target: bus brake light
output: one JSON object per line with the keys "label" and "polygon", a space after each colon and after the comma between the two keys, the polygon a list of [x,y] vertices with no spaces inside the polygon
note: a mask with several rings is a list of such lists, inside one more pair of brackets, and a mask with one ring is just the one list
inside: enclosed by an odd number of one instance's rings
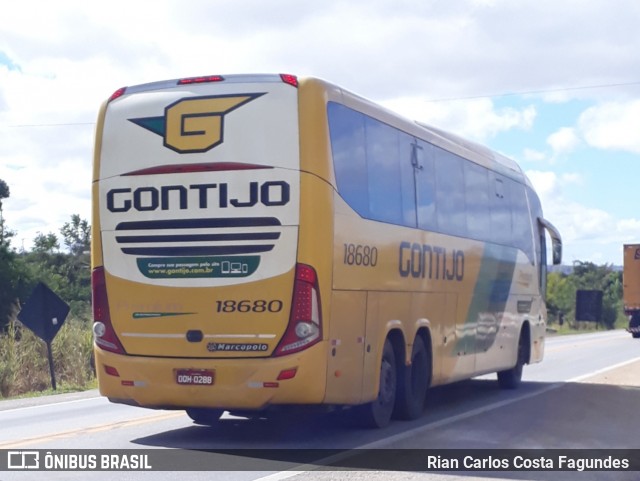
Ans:
{"label": "bus brake light", "polygon": [[109,97],[108,102],[110,102],[120,97],[125,94],[126,90],[126,87],[122,87],[117,90]]}
{"label": "bus brake light", "polygon": [[208,76],[201,76],[197,77],[185,78],[178,80],[178,85],[182,85],[197,84],[215,82],[219,82],[224,80],[223,76],[217,75],[210,75]]}
{"label": "bus brake light", "polygon": [[282,356],[301,351],[319,342],[322,338],[322,318],[320,304],[320,296],[316,271],[310,266],[302,264],[297,264],[296,269],[290,318],[287,328],[280,343],[274,352],[273,356]]}
{"label": "bus brake light", "polygon": [[298,86],[298,80],[297,76],[289,74],[280,74],[280,76],[283,82],[297,88]]}
{"label": "bus brake light", "polygon": [[96,267],[92,273],[92,302],[94,323],[93,328],[95,343],[104,350],[119,354],[126,354],[126,353],[117,336],[111,323],[106,284],[105,272],[103,267]]}

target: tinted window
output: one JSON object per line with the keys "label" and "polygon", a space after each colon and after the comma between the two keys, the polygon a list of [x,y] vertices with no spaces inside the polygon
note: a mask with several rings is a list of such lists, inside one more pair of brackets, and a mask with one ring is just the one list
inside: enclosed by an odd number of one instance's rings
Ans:
{"label": "tinted window", "polygon": [[415,149],[415,140],[407,134],[399,132],[399,160],[401,179],[402,213],[402,224],[407,226],[416,227],[417,223],[416,202],[416,181],[412,161]]}
{"label": "tinted window", "polygon": [[524,185],[510,180],[510,192],[512,212],[512,226],[513,242],[515,246],[524,251],[532,262],[534,261],[533,242],[532,236],[531,223]]}
{"label": "tinted window", "polygon": [[491,235],[491,240],[496,243],[507,245],[512,244],[511,215],[511,210],[509,194],[509,190],[507,186],[508,179],[501,175],[493,172],[490,175],[490,182],[493,188],[490,192],[490,213]]}
{"label": "tinted window", "polygon": [[435,170],[433,154],[434,147],[430,144],[420,141],[414,148],[414,162],[416,162],[416,181],[418,226],[423,229],[428,230],[438,230],[436,214],[436,201]]}
{"label": "tinted window", "polygon": [[440,231],[454,235],[466,236],[466,221],[463,162],[460,157],[436,147],[435,150],[436,206],[436,214],[438,227]]}
{"label": "tinted window", "polygon": [[369,211],[371,218],[378,220],[399,224],[403,222],[401,191],[401,183],[399,159],[398,131],[387,125],[367,117],[365,122],[366,128],[366,158],[369,186]]}
{"label": "tinted window", "polygon": [[545,237],[544,229],[541,228],[537,218],[542,218],[542,210],[540,201],[536,193],[531,188],[527,187],[526,190],[529,202],[534,231],[536,234],[534,237],[534,246],[535,258],[539,266],[546,265],[546,259],[542,258],[547,255],[544,247]]}
{"label": "tinted window", "polygon": [[329,103],[328,108],[330,134],[336,179],[338,190],[347,203],[359,214],[364,217],[369,217],[369,199],[368,176],[365,153],[365,124],[363,115],[339,104]]}
{"label": "tinted window", "polygon": [[411,158],[413,138],[395,128],[339,104],[329,103],[328,108],[329,124],[332,152],[338,192],[351,207],[362,216],[370,219],[410,226],[416,226],[416,210],[414,176]]}
{"label": "tinted window", "polygon": [[488,173],[487,169],[472,162],[465,162],[464,170],[465,178],[465,196],[467,216],[467,232],[470,237],[482,240],[489,240],[491,237],[491,225],[489,217],[490,207],[489,198],[490,186]]}
{"label": "tinted window", "polygon": [[541,257],[540,239],[533,235],[526,195],[528,193],[536,219],[540,210],[539,200],[533,191],[528,191],[522,184],[429,143],[419,140],[391,126],[341,105],[329,102],[328,109],[331,144],[338,192],[357,213],[365,218],[434,231],[517,247],[522,250],[532,259]]}

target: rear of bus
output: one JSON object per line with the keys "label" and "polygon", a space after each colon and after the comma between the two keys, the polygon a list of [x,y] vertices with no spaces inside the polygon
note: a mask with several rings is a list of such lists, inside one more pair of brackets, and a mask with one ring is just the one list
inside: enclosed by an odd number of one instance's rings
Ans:
{"label": "rear of bus", "polygon": [[[274,404],[315,404],[323,402],[326,378],[326,350],[322,322],[322,285],[330,286],[331,253],[315,247],[314,231],[330,209],[331,189],[327,182],[300,168],[299,95],[297,78],[286,75],[216,76],[167,81],[120,89],[103,105],[98,119],[93,176],[93,219],[92,274],[96,365],[100,392],[113,401],[155,408],[205,408],[258,410]],[[301,225],[300,202],[312,206],[317,217],[307,226]],[[331,240],[331,231],[319,235]]]}

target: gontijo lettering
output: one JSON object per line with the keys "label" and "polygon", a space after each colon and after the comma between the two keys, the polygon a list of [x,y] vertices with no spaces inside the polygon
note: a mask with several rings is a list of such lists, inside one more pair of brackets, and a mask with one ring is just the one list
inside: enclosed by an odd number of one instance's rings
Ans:
{"label": "gontijo lettering", "polygon": [[464,277],[465,258],[463,250],[448,250],[444,247],[413,243],[405,241],[400,243],[399,252],[399,272],[402,277],[425,278],[437,280],[458,281],[462,281]]}
{"label": "gontijo lettering", "polygon": [[185,210],[191,207],[196,207],[200,209],[238,207],[252,207],[259,203],[265,206],[282,206],[288,204],[290,200],[290,185],[284,181],[267,181],[262,183],[256,182],[249,182],[248,189],[237,189],[230,192],[229,183],[192,184],[188,186],[178,185],[140,187],[135,189],[127,188],[117,188],[109,190],[106,195],[107,209],[111,212],[127,212],[132,209],[139,211],[172,210],[176,209]]}

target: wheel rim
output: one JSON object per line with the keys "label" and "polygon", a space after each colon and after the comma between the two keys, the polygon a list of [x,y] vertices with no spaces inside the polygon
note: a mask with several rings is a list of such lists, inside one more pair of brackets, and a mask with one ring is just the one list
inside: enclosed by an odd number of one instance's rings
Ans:
{"label": "wheel rim", "polygon": [[395,389],[393,366],[391,364],[387,359],[383,359],[381,367],[381,383],[379,395],[379,401],[381,405],[386,405],[390,404],[393,400]]}

